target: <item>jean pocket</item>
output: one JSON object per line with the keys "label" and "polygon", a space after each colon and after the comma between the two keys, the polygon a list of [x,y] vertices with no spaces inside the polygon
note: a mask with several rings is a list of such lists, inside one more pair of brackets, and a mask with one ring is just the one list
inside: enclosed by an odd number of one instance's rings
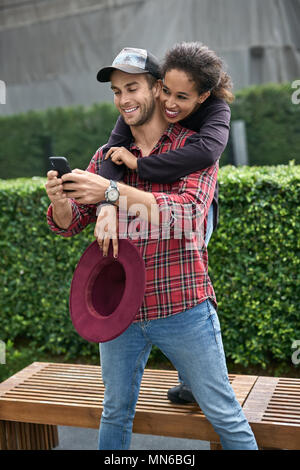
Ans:
{"label": "jean pocket", "polygon": [[216,335],[221,335],[221,329],[220,322],[218,316],[216,312],[212,312],[211,314],[211,318],[213,325],[214,330]]}
{"label": "jean pocket", "polygon": [[191,325],[191,326],[196,327],[201,324],[201,325],[208,320],[211,314],[207,299],[199,304],[192,308],[187,311],[186,310],[188,320]]}

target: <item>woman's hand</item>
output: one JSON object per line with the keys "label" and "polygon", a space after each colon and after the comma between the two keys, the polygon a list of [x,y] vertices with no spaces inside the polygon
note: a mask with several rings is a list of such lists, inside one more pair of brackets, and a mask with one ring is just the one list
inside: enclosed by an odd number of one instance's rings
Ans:
{"label": "woman's hand", "polygon": [[133,170],[137,169],[137,157],[130,152],[124,147],[111,147],[108,151],[105,157],[105,160],[109,158],[110,157],[112,161],[118,165],[120,165],[124,163],[128,168]]}
{"label": "woman's hand", "polygon": [[99,247],[103,250],[103,256],[107,256],[109,247],[110,240],[112,240],[113,255],[116,259],[118,255],[118,230],[117,207],[110,204],[108,204],[101,206],[101,207],[96,223],[94,232],[94,236],[96,237]]}

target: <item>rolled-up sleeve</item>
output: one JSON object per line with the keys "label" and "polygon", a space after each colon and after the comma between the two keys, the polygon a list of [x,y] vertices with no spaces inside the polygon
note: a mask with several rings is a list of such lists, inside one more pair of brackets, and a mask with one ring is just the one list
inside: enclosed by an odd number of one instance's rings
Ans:
{"label": "rolled-up sleeve", "polygon": [[81,232],[88,224],[96,221],[96,211],[97,205],[93,204],[89,205],[78,204],[73,200],[71,200],[72,214],[72,221],[70,225],[67,229],[63,229],[57,226],[54,221],[53,216],[53,212],[52,203],[49,207],[47,213],[47,221],[50,229],[58,235],[66,237],[70,237],[75,235]]}
{"label": "rolled-up sleeve", "polygon": [[[202,224],[208,212],[211,203],[213,199],[219,165],[217,163],[206,169],[195,172],[183,178],[179,183],[179,189],[177,194],[170,194],[158,192],[153,192],[156,202],[159,207],[160,219],[160,229],[169,227],[178,231],[185,227],[190,227],[190,231],[196,232]],[[187,233],[187,229],[183,232]]]}

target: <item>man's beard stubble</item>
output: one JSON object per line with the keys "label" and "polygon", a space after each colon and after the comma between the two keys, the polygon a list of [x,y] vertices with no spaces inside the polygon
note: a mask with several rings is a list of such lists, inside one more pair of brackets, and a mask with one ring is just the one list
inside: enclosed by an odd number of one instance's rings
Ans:
{"label": "man's beard stubble", "polygon": [[141,108],[141,114],[138,120],[134,123],[130,123],[129,125],[133,127],[136,127],[141,126],[147,122],[151,119],[155,110],[156,103],[154,98],[152,97],[151,96],[151,100],[148,106],[146,105],[145,104],[143,108]]}

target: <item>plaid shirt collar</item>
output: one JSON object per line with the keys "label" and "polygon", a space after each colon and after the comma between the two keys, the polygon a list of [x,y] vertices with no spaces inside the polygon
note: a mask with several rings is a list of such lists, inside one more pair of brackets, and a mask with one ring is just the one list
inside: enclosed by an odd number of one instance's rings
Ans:
{"label": "plaid shirt collar", "polygon": [[[163,145],[169,140],[170,143],[173,143],[177,138],[179,134],[182,127],[180,124],[176,123],[172,124],[172,122],[163,133],[160,138],[156,145],[153,148],[151,153],[153,153]],[[140,150],[136,145],[134,141],[133,140],[130,146],[130,150],[135,150],[140,151]]]}

